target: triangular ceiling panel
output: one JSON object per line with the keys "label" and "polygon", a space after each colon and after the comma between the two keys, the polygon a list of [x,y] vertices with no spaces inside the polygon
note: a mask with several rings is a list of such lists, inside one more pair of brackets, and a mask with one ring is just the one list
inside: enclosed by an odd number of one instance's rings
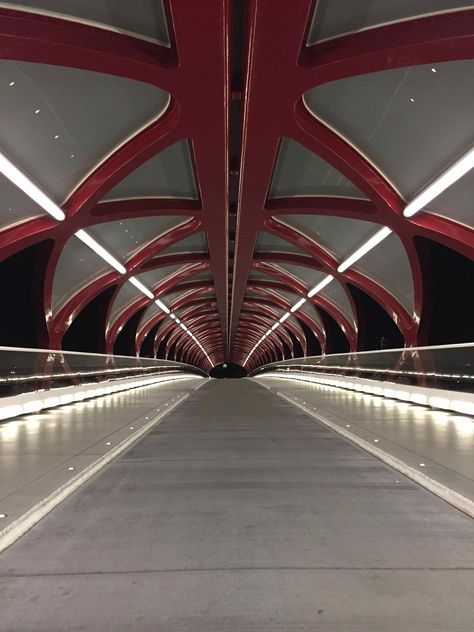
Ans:
{"label": "triangular ceiling panel", "polygon": [[407,200],[411,198],[471,148],[474,143],[474,129],[472,125],[472,113],[474,109],[474,92],[471,88],[474,65],[474,61],[468,60],[413,66],[354,76],[324,84],[305,93],[305,102],[312,113],[333,127],[364,153],[394,184]]}
{"label": "triangular ceiling panel", "polygon": [[170,198],[197,199],[197,193],[188,143],[185,139],[175,143],[146,162],[133,171],[108,192],[105,199],[110,200],[153,197],[158,198]]}
{"label": "triangular ceiling panel", "polygon": [[364,194],[349,180],[323,159],[292,139],[283,139],[279,151],[278,158],[270,189],[269,198],[277,198],[299,196],[334,196],[358,198],[365,198]]}
{"label": "triangular ceiling panel", "polygon": [[3,88],[0,103],[0,150],[50,195],[60,205],[84,177],[100,163],[106,156],[143,127],[159,117],[167,107],[170,98],[168,93],[149,84],[102,73],[35,63],[1,60],[0,65],[0,84]]}

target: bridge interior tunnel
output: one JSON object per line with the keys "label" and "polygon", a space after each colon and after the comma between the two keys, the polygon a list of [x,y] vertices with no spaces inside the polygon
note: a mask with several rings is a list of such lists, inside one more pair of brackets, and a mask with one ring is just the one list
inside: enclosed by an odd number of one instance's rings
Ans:
{"label": "bridge interior tunnel", "polygon": [[[84,630],[162,629],[168,632],[315,629],[471,629],[474,613],[466,592],[474,583],[470,512],[474,510],[472,355],[474,335],[474,2],[467,0],[220,0],[4,0],[0,4],[0,546],[6,541],[6,566],[0,566],[0,606],[6,604],[9,629],[75,630],[74,613],[82,612]],[[67,500],[14,545],[22,516],[53,504],[59,489]],[[383,371],[374,377],[360,359],[379,351]],[[432,394],[435,381],[455,383],[452,392]],[[324,379],[315,375],[322,361],[334,365]],[[432,345],[446,355],[425,360]],[[101,595],[112,607],[101,620]],[[307,375],[284,376],[295,364]],[[396,373],[404,384],[381,385]],[[402,594],[403,617],[391,597]]]}
{"label": "bridge interior tunnel", "polygon": [[472,7],[463,2],[429,2],[425,8],[393,3],[365,9],[336,0],[289,2],[227,1],[217,6],[163,0],[112,10],[107,2],[28,2],[2,6],[0,78],[2,127],[0,132],[1,172],[0,239],[0,345],[110,353],[176,360],[210,370],[227,362],[252,370],[266,362],[316,354],[472,341],[473,299],[472,122]]}

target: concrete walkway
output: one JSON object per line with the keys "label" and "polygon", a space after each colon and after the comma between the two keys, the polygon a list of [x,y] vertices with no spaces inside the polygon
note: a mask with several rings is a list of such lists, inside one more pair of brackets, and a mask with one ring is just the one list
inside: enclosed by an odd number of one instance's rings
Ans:
{"label": "concrete walkway", "polygon": [[351,630],[355,631],[472,631],[474,619],[474,521],[456,510],[255,383],[247,380],[210,381],[120,458],[109,465],[0,556],[0,631],[119,632],[123,631],[198,632]]}

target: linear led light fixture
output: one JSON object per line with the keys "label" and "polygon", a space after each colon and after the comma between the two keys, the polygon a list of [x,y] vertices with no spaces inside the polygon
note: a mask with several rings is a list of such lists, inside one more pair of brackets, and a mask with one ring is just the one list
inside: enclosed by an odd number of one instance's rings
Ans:
{"label": "linear led light fixture", "polygon": [[169,308],[160,300],[156,298],[155,303],[162,311],[163,311],[167,314],[169,314],[171,313]]}
{"label": "linear led light fixture", "polygon": [[279,328],[280,323],[278,321],[274,323],[271,328],[272,331],[276,329],[278,326]]}
{"label": "linear led light fixture", "polygon": [[126,274],[126,268],[114,257],[102,246],[92,237],[82,229],[81,229],[75,233],[76,237],[77,237],[93,250],[93,251],[114,268],[121,274]]}
{"label": "linear led light fixture", "polygon": [[180,322],[179,324],[182,329],[186,332],[188,330],[186,326],[183,322]]}
{"label": "linear led light fixture", "polygon": [[7,158],[4,154],[0,153],[0,172],[15,185],[53,217],[59,221],[63,221],[66,216],[62,209],[45,193],[35,184],[17,167]]}
{"label": "linear led light fixture", "polygon": [[331,275],[327,275],[323,280],[309,291],[307,295],[309,297],[311,297],[318,293],[332,281],[334,277]]}
{"label": "linear led light fixture", "polygon": [[337,268],[338,272],[343,272],[351,266],[391,234],[391,229],[387,227],[384,227],[378,231],[371,237],[360,247],[343,261]]}
{"label": "linear led light fixture", "polygon": [[403,214],[406,217],[411,217],[423,208],[468,172],[474,167],[474,147],[459,160],[450,167],[439,177],[412,200],[404,209]]}
{"label": "linear led light fixture", "polygon": [[287,312],[279,319],[279,323],[283,323],[284,321],[290,317],[290,312]]}
{"label": "linear led light fixture", "polygon": [[306,301],[306,298],[301,298],[300,300],[291,307],[290,312],[293,313],[299,309]]}
{"label": "linear led light fixture", "polygon": [[149,298],[153,299],[154,297],[153,293],[143,284],[135,277],[133,276],[128,279],[130,283],[131,283],[144,294]]}

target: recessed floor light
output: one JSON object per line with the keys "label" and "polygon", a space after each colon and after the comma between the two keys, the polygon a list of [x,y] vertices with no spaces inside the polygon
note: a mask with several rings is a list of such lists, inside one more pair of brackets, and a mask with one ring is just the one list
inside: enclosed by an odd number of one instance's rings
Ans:
{"label": "recessed floor light", "polygon": [[73,471],[75,468],[73,466],[69,466],[68,469],[69,471]]}
{"label": "recessed floor light", "polygon": [[111,442],[106,442],[106,445],[111,445]]}

